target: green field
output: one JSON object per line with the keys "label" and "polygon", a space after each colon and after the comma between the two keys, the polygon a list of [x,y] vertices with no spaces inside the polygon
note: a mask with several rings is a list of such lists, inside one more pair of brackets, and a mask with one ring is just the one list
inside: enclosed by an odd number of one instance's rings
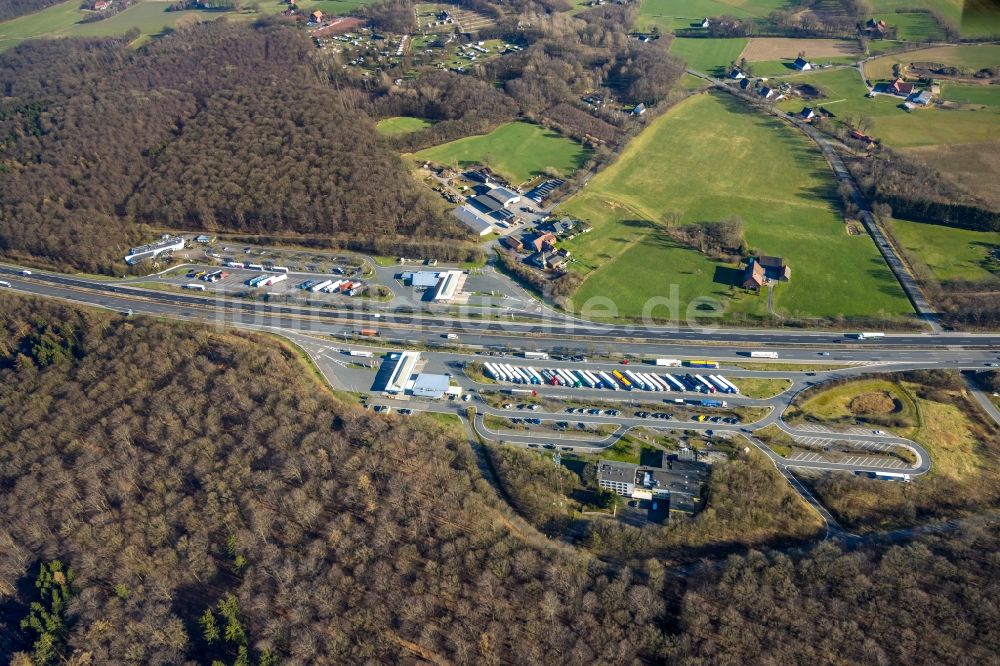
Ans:
{"label": "green field", "polygon": [[174,26],[179,19],[188,15],[196,15],[203,20],[211,20],[223,16],[229,19],[250,19],[265,13],[276,13],[284,8],[278,0],[266,0],[259,3],[259,12],[245,12],[189,11],[166,12],[169,2],[154,0],[141,0],[124,11],[104,20],[91,23],[80,23],[81,19],[91,13],[81,10],[79,0],[70,0],[35,13],[0,23],[0,50],[10,48],[28,39],[43,37],[106,36],[123,34],[133,27],[138,28],[144,38],[161,33],[164,29]]}
{"label": "green field", "polygon": [[[901,99],[883,95],[873,99],[865,96],[867,91],[856,70],[840,69],[794,75],[784,79],[793,84],[809,83],[823,91],[823,98],[808,105],[823,106],[838,119],[870,118],[872,124],[869,133],[893,147],[913,147],[946,144],[967,144],[987,142],[995,138],[1000,124],[1000,107],[983,110],[926,108],[907,113],[900,108]],[[804,104],[801,99],[792,98],[779,103],[778,108],[790,112],[799,112]]]}
{"label": "green field", "polygon": [[748,40],[745,38],[721,39],[678,38],[671,43],[670,53],[683,58],[690,68],[703,72],[719,76],[723,75],[729,64],[738,59]]}
{"label": "green field", "polygon": [[997,10],[996,3],[991,0],[871,0],[875,13],[890,23],[894,17],[890,12],[918,9],[933,9],[938,11],[950,22],[959,29],[962,37],[979,37],[1000,35],[1000,14]]}
{"label": "green field", "polygon": [[[641,316],[652,299],[677,295],[680,319],[700,296],[716,300],[730,319],[738,319],[742,313],[761,317],[767,313],[766,296],[730,289],[737,271],[696,251],[677,246],[652,224],[668,211],[680,211],[682,224],[740,216],[745,220],[748,244],[765,254],[784,256],[792,270],[792,280],[775,288],[775,310],[791,316],[818,317],[909,314],[911,307],[868,236],[849,236],[834,205],[834,185],[828,165],[803,136],[776,120],[751,111],[731,97],[702,94],[686,100],[654,122],[631,142],[617,161],[598,175],[560,210],[592,222],[594,230],[564,244],[577,261],[573,266],[587,277],[574,298],[574,306],[595,316],[612,316],[616,311],[602,312],[600,308],[613,304],[619,316]],[[671,318],[666,304],[651,313],[658,318]]]}
{"label": "green field", "polygon": [[942,283],[955,280],[972,281],[996,281],[990,269],[998,268],[997,260],[991,259],[992,252],[1000,247],[1000,232],[979,232],[936,225],[894,219],[889,222],[890,229],[900,245],[906,250],[907,254],[913,256],[930,268],[936,279]]}
{"label": "green field", "polygon": [[[799,72],[792,67],[793,59],[786,60],[760,61],[753,62],[750,67],[751,72],[753,76],[774,77],[782,77],[793,76]],[[841,57],[817,58],[810,58],[810,61],[816,64],[851,65],[863,56],[839,56]]]}
{"label": "green field", "polygon": [[962,85],[946,83],[942,85],[941,98],[947,100],[967,104],[980,104],[990,106],[1000,107],[1000,85]]}
{"label": "green field", "polygon": [[647,30],[654,26],[664,31],[672,31],[676,29],[692,27],[692,24],[699,25],[702,18],[729,15],[740,18],[763,17],[787,4],[787,0],[643,0],[636,23],[636,29]]}
{"label": "green field", "polygon": [[924,42],[941,40],[945,40],[945,33],[931,15],[926,13],[895,13],[885,15],[884,20],[889,24],[897,27],[896,39],[906,41]]}
{"label": "green field", "polygon": [[388,136],[393,136],[415,132],[430,127],[433,123],[424,119],[409,117],[392,117],[379,121],[376,126],[379,133]]}
{"label": "green field", "polygon": [[300,3],[300,7],[307,13],[311,13],[317,9],[327,14],[340,15],[346,14],[359,7],[371,4],[376,0],[306,0]]}
{"label": "green field", "polygon": [[564,176],[570,175],[584,165],[590,156],[590,150],[578,143],[555,132],[527,122],[513,122],[501,126],[489,134],[464,138],[415,153],[416,158],[458,168],[480,164],[485,164],[513,183],[522,183],[550,168],[554,169]]}

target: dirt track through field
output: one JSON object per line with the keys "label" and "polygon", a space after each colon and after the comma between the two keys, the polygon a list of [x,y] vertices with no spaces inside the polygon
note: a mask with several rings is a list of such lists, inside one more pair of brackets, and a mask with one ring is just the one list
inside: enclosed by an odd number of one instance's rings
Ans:
{"label": "dirt track through field", "polygon": [[785,59],[795,59],[800,52],[804,52],[807,58],[824,58],[857,55],[859,51],[856,43],[852,41],[831,39],[754,38],[750,38],[740,57],[752,62],[759,61],[771,61]]}

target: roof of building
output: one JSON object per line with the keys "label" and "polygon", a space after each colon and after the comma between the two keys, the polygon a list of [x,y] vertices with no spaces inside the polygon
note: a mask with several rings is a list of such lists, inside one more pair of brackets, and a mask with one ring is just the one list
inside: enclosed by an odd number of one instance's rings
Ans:
{"label": "roof of building", "polygon": [[433,298],[436,301],[449,301],[455,298],[459,290],[459,285],[462,281],[463,272],[458,270],[449,270],[439,274],[440,280]]}
{"label": "roof of building", "polygon": [[450,378],[446,375],[422,373],[416,376],[411,389],[413,395],[423,397],[437,399],[441,398],[449,388]]}
{"label": "roof of building", "polygon": [[762,255],[755,258],[757,262],[761,264],[766,269],[782,269],[786,264],[783,258],[764,255]]}
{"label": "roof of building", "polygon": [[435,271],[419,271],[417,272],[404,273],[402,277],[404,280],[409,279],[413,287],[433,287],[437,285],[439,278],[439,273]]}
{"label": "roof of building", "polygon": [[599,460],[598,467],[598,480],[634,484],[638,467],[636,464],[616,461],[604,460]]}
{"label": "roof of building", "polygon": [[797,57],[793,64],[793,66],[800,69],[806,66],[810,65],[809,61],[801,57]]}
{"label": "roof of building", "polygon": [[460,206],[453,210],[453,215],[479,235],[485,235],[495,231],[491,220],[485,218],[473,209],[467,206]]}
{"label": "roof of building", "polygon": [[469,201],[482,210],[486,212],[492,212],[503,209],[504,204],[488,194],[483,194],[470,198]]}
{"label": "roof of building", "polygon": [[743,285],[752,284],[757,287],[763,286],[766,280],[764,267],[752,259],[745,269],[743,275]]}
{"label": "roof of building", "polygon": [[516,202],[520,200],[520,194],[506,187],[496,187],[488,192],[486,196],[498,201],[501,205],[505,205]]}
{"label": "roof of building", "polygon": [[933,96],[929,90],[924,90],[914,97],[913,101],[919,104],[926,104],[930,102]]}
{"label": "roof of building", "polygon": [[808,119],[814,117],[816,114],[812,108],[808,107],[804,107],[800,113],[801,117]]}
{"label": "roof of building", "polygon": [[557,237],[551,232],[545,232],[534,237],[531,242],[536,251],[540,251],[545,244],[555,245],[557,241]]}

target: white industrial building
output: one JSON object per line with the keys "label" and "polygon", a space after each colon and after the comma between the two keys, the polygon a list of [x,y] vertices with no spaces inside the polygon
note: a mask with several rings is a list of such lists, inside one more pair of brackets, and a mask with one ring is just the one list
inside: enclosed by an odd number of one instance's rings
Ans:
{"label": "white industrial building", "polygon": [[439,279],[440,273],[436,271],[418,271],[416,272],[404,272],[401,277],[405,281],[409,281],[414,288],[431,288],[437,286]]}
{"label": "white industrial building", "polygon": [[466,276],[464,272],[459,270],[450,270],[439,273],[439,279],[436,290],[433,297],[434,302],[444,303],[454,301],[461,292],[461,289],[465,282]]}
{"label": "white industrial building", "polygon": [[390,354],[390,360],[395,362],[385,386],[384,391],[388,393],[403,393],[411,383],[410,380],[416,366],[420,358],[420,353],[413,351],[405,351]]}
{"label": "white industrial building", "polygon": [[434,399],[441,399],[445,394],[449,392],[450,384],[450,378],[446,375],[421,373],[417,375],[410,388],[412,395],[418,397]]}
{"label": "white industrial building", "polygon": [[460,206],[453,210],[453,214],[476,234],[482,236],[487,235],[496,231],[490,219],[482,215],[468,206]]}
{"label": "white industrial building", "polygon": [[147,259],[151,259],[156,257],[163,253],[182,250],[185,246],[185,240],[181,237],[177,236],[163,235],[160,240],[149,244],[131,248],[128,254],[125,258],[126,263],[130,264],[134,264]]}

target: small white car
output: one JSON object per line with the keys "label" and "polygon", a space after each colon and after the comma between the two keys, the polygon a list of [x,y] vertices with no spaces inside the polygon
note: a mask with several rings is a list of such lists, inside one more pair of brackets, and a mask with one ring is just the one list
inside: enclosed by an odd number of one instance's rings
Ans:
{"label": "small white car", "polygon": [[20,271],[20,275],[23,276],[28,276],[32,275],[32,271],[26,269]]}
{"label": "small white car", "polygon": [[880,430],[873,430],[872,433],[877,436],[885,436],[886,434],[884,431]]}

